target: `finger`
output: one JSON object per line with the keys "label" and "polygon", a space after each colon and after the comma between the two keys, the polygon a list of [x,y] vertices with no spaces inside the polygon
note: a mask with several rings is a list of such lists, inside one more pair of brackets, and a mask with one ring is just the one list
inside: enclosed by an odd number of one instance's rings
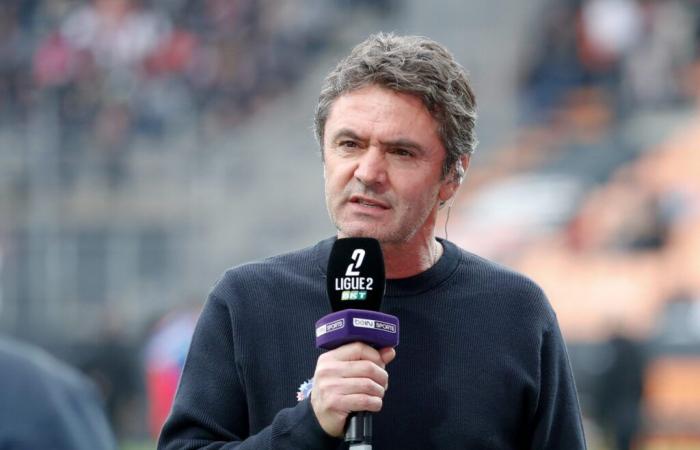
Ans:
{"label": "finger", "polygon": [[370,379],[382,386],[384,386],[388,379],[388,372],[384,369],[369,361],[349,361],[345,362],[340,362],[337,375],[343,378],[365,378]]}
{"label": "finger", "polygon": [[345,378],[339,380],[337,384],[337,391],[341,394],[345,395],[362,394],[383,398],[385,393],[384,386],[368,378]]}
{"label": "finger", "polygon": [[381,386],[386,386],[388,378],[388,372],[370,361],[319,361],[314,374],[315,386],[325,380],[333,380],[349,378],[364,378],[372,380]]}
{"label": "finger", "polygon": [[388,372],[370,361],[333,361],[331,362],[326,362],[317,366],[314,376],[316,382],[320,382],[321,380],[336,379],[365,378],[373,381],[381,386],[386,386],[388,379]]}
{"label": "finger", "polygon": [[381,410],[384,401],[381,398],[364,394],[350,394],[341,396],[338,401],[338,407],[342,409],[343,412],[353,412],[362,411],[377,412]]}
{"label": "finger", "polygon": [[368,345],[360,342],[354,342],[339,347],[322,355],[327,359],[332,359],[342,361],[364,360],[371,361],[384,369],[385,364],[380,355],[379,351]]}

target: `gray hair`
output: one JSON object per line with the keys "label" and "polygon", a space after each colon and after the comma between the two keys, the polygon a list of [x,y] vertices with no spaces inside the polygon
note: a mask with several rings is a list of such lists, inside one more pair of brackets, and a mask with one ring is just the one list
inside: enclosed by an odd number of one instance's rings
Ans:
{"label": "gray hair", "polygon": [[465,71],[444,46],[428,38],[419,36],[399,36],[392,34],[379,33],[371,36],[359,45],[328,74],[322,86],[314,118],[314,130],[323,156],[323,144],[325,124],[334,101],[342,95],[369,85],[378,85],[398,92],[407,93],[418,97],[438,124],[438,131],[447,154],[443,167],[443,176],[448,176],[461,156],[473,154],[477,144],[475,132],[476,110],[476,101]]}

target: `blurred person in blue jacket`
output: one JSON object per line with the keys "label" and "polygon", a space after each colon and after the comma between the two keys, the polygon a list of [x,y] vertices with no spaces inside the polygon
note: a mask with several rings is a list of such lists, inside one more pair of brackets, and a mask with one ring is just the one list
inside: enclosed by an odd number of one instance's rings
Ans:
{"label": "blurred person in blue jacket", "polygon": [[107,450],[116,449],[116,444],[96,390],[92,384],[76,370],[35,347],[0,336],[0,449],[7,450],[41,449],[66,450]]}

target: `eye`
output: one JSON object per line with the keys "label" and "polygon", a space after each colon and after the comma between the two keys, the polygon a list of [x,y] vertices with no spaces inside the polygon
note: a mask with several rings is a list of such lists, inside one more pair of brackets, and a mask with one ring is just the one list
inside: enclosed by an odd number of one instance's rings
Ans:
{"label": "eye", "polygon": [[339,147],[348,149],[357,148],[358,146],[357,142],[350,140],[343,140],[338,143]]}
{"label": "eye", "polygon": [[332,147],[334,152],[341,156],[353,158],[357,155],[361,153],[365,147],[365,145],[362,141],[351,136],[340,136],[337,140],[333,141]]}
{"label": "eye", "polygon": [[414,156],[414,152],[410,150],[403,148],[395,148],[391,150],[391,153],[401,157],[409,158]]}

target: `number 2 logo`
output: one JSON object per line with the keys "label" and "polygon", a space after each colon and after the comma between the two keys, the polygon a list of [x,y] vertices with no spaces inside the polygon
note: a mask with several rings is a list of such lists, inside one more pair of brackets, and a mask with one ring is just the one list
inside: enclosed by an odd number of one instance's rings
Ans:
{"label": "number 2 logo", "polygon": [[346,276],[359,276],[360,274],[358,270],[362,264],[365,254],[365,249],[355,249],[351,256],[352,261],[348,266],[346,272]]}

